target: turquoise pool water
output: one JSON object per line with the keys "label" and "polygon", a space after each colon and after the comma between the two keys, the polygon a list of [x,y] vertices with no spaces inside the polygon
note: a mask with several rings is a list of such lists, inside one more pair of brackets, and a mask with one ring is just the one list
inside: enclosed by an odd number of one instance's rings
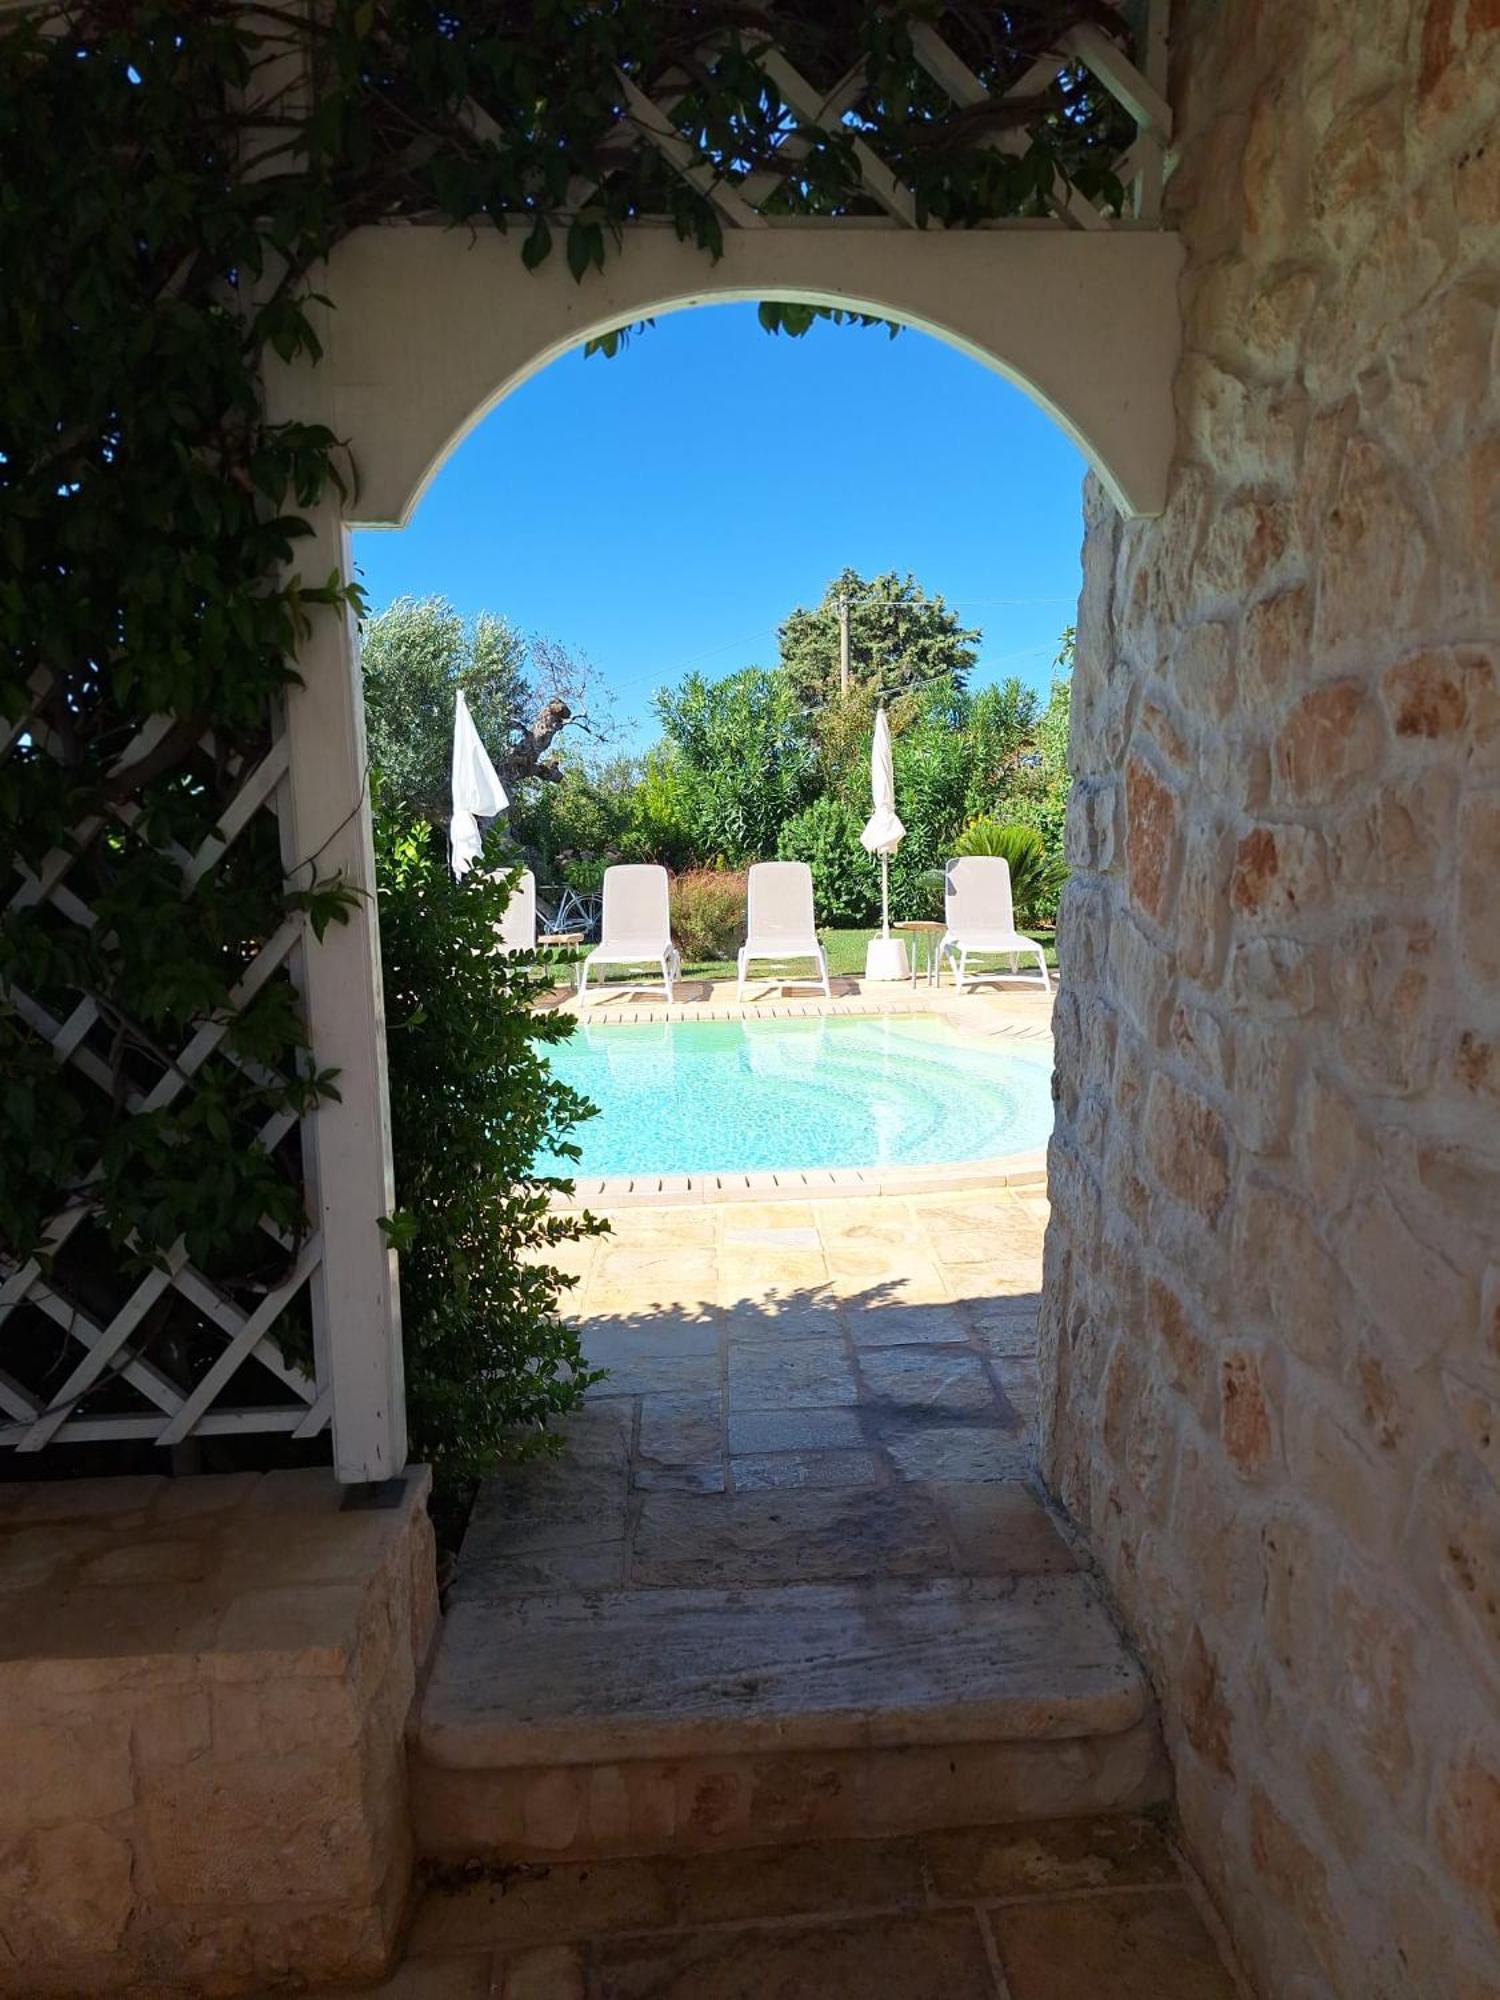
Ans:
{"label": "turquoise pool water", "polygon": [[962,1037],[937,1016],[803,1018],[608,1026],[585,1021],[548,1055],[557,1075],[600,1107],[574,1134],[584,1155],[578,1164],[544,1161],[543,1170],[587,1177],[940,1164],[1045,1146],[1053,1122],[1048,1045],[992,1046]]}

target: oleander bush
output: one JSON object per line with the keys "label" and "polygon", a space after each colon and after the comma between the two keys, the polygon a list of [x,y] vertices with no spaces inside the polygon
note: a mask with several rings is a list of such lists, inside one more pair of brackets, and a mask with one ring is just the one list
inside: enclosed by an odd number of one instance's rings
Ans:
{"label": "oleander bush", "polygon": [[744,938],[747,897],[747,886],[745,873],[702,867],[678,874],[671,883],[671,923],[673,939],[685,963],[732,959]]}

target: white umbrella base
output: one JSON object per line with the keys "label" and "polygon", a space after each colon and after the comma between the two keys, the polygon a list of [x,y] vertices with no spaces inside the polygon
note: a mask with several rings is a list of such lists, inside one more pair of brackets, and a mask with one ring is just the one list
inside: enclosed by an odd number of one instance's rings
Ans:
{"label": "white umbrella base", "polygon": [[864,979],[868,982],[908,982],[910,975],[906,945],[903,939],[875,937],[868,942]]}

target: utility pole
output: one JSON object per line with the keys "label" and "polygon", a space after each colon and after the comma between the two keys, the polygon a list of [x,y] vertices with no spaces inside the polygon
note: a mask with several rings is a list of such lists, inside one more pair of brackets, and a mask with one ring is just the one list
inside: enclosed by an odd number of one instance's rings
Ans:
{"label": "utility pole", "polygon": [[837,608],[839,625],[840,665],[840,696],[848,696],[850,681],[850,609],[848,595],[841,589],[837,601]]}

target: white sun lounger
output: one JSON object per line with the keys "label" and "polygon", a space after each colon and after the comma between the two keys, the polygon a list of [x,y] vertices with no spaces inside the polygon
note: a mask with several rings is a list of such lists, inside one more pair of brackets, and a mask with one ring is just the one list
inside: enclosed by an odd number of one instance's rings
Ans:
{"label": "white sun lounger", "polygon": [[537,946],[536,915],[536,881],[532,870],[523,870],[497,927],[500,949],[507,954],[534,954]]}
{"label": "white sun lounger", "polygon": [[776,981],[788,985],[820,985],[825,997],[831,997],[825,951],[816,936],[812,874],[807,863],[795,861],[754,863],[748,874],[747,938],[738,955],[738,1000],[743,1001],[750,965],[757,960],[781,965],[804,958],[811,959],[817,969],[814,978]]}
{"label": "white sun lounger", "polygon": [[[669,1003],[673,1000],[673,980],[680,972],[680,957],[671,941],[668,876],[663,866],[647,864],[628,864],[609,867],[604,873],[600,943],[586,955],[580,967],[578,991],[580,999],[585,995],[591,965],[638,967],[654,963],[661,968],[661,986]],[[654,991],[656,986],[630,982],[627,992]]]}
{"label": "white sun lounger", "polygon": [[969,974],[969,957],[999,957],[1009,959],[1009,976],[1019,976],[1019,959],[1035,955],[1044,992],[1051,993],[1050,980],[1042,945],[1016,930],[1008,861],[998,856],[969,856],[949,861],[945,870],[945,932],[938,949],[939,977],[944,959],[951,959],[958,991],[962,993],[966,979],[1006,977],[998,967],[986,973]]}

